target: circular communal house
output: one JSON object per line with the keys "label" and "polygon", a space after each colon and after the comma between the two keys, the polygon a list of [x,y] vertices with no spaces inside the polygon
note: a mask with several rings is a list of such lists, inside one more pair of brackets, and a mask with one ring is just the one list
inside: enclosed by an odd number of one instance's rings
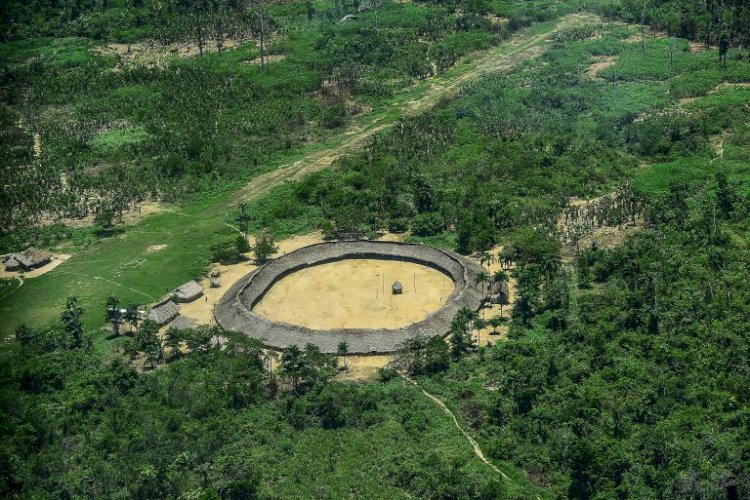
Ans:
{"label": "circular communal house", "polygon": [[[350,353],[357,354],[386,353],[395,351],[404,340],[417,336],[447,335],[456,312],[464,306],[474,310],[480,307],[483,295],[481,290],[475,283],[475,276],[483,270],[480,266],[455,254],[424,245],[362,240],[321,243],[299,249],[267,263],[241,279],[230,288],[215,308],[215,317],[219,325],[226,330],[241,332],[260,340],[269,347],[282,349],[290,345],[314,344],[327,353],[335,353],[340,342],[346,342]],[[256,313],[252,310],[278,281],[291,274],[309,267],[341,261],[347,259],[364,259],[397,260],[427,266],[448,276],[454,282],[454,289],[441,308],[421,321],[396,329],[356,329],[352,328],[319,330],[271,320]]]}

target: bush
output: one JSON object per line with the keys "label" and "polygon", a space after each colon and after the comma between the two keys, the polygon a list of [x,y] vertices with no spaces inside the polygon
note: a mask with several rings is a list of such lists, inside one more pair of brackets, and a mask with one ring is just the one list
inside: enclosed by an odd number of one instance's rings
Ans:
{"label": "bush", "polygon": [[388,367],[383,368],[379,368],[377,372],[378,380],[381,382],[387,382],[398,377],[398,373],[395,369]]}
{"label": "bush", "polygon": [[408,228],[409,224],[407,218],[395,218],[389,220],[388,227],[389,231],[396,233],[401,233],[405,232]]}
{"label": "bush", "polygon": [[242,256],[238,249],[237,241],[225,241],[211,246],[211,258],[213,262],[218,262],[222,264],[229,264],[236,263],[242,260]]}
{"label": "bush", "polygon": [[412,234],[419,236],[430,236],[438,234],[442,232],[445,226],[444,218],[439,213],[423,213],[415,216],[412,220],[411,224]]}
{"label": "bush", "polygon": [[345,124],[346,110],[343,104],[335,104],[324,109],[322,119],[322,123],[324,127],[330,129],[337,128]]}

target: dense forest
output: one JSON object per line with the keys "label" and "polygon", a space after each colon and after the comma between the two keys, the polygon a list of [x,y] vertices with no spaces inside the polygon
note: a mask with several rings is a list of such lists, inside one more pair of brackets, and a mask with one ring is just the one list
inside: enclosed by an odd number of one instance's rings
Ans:
{"label": "dense forest", "polygon": [[[578,498],[750,498],[750,236],[750,4],[741,0],[594,0],[573,2],[486,0],[412,2],[70,1],[7,1],[3,9],[0,48],[0,247],[6,252],[30,244],[82,253],[76,286],[59,296],[64,275],[0,283],[0,323],[22,315],[53,320],[18,327],[0,351],[0,495],[11,498]],[[326,238],[369,238],[385,231],[473,256],[500,246],[515,285],[511,319],[495,318],[508,334],[492,345],[475,346],[470,333],[483,321],[471,311],[460,311],[448,335],[408,341],[373,381],[347,382],[336,378],[347,358],[322,353],[313,346],[293,346],[276,354],[242,335],[207,326],[158,334],[154,323],[135,321],[114,333],[103,324],[112,319],[106,296],[127,291],[85,286],[87,269],[111,265],[113,284],[138,265],[144,251],[125,237],[191,233],[189,243],[141,273],[188,280],[239,239],[233,225],[267,239],[321,229]],[[555,32],[536,55],[518,66],[471,81],[432,108],[397,121],[327,168],[238,203],[234,193],[244,183],[317,147],[336,147],[347,133],[385,119],[392,104],[410,100],[416,84],[469,67],[475,55],[574,13],[598,20]],[[173,203],[175,215],[161,214],[132,227],[117,227],[120,216],[147,200]],[[464,429],[507,478],[482,463],[457,427]],[[419,389],[438,396],[457,417],[456,424]]]}

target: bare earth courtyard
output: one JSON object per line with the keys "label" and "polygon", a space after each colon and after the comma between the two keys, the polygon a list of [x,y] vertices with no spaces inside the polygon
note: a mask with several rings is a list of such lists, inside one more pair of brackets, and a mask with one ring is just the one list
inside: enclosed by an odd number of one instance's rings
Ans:
{"label": "bare earth courtyard", "polygon": [[[310,267],[286,276],[274,285],[254,308],[255,313],[272,320],[320,330],[344,328],[399,328],[422,320],[441,307],[454,289],[453,281],[443,273],[426,266],[410,262],[374,259],[351,259]],[[390,288],[395,280],[403,285],[403,293],[395,296]]]}

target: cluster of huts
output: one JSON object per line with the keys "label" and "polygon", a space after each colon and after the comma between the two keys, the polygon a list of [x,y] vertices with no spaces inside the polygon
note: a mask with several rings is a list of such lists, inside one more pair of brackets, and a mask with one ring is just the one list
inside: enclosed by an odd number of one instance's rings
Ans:
{"label": "cluster of huts", "polygon": [[148,319],[152,320],[159,325],[164,325],[174,320],[178,317],[180,310],[179,303],[187,303],[192,302],[202,296],[204,289],[198,282],[192,280],[168,292],[167,297],[154,305],[148,315]]}
{"label": "cluster of huts", "polygon": [[29,271],[43,266],[51,262],[54,254],[34,247],[30,247],[22,252],[8,254],[3,258],[5,270],[10,272]]}
{"label": "cluster of huts", "polygon": [[[184,317],[180,316],[180,303],[190,303],[204,295],[204,288],[196,280],[191,280],[170,291],[165,298],[154,305],[148,315],[148,318],[161,326],[171,322],[173,327],[182,328],[189,328],[194,326],[194,322]],[[220,287],[220,273],[217,269],[210,273],[209,279],[210,287],[215,288]]]}

